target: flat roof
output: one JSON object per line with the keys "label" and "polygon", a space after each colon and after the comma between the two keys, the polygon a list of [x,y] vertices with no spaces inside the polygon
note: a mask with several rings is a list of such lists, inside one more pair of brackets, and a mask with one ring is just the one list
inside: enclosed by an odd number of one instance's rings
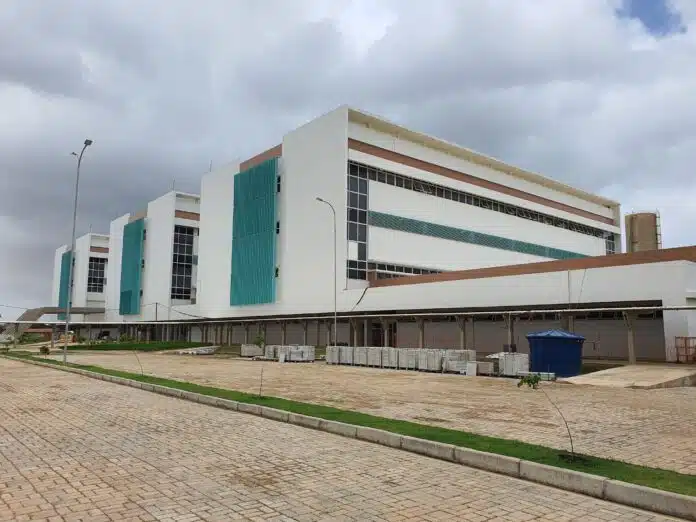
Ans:
{"label": "flat roof", "polygon": [[476,164],[496,170],[524,180],[532,182],[560,192],[574,196],[580,199],[612,208],[619,207],[620,203],[616,201],[578,189],[533,172],[516,167],[499,160],[432,136],[411,130],[385,119],[347,106],[349,121],[362,124],[381,132],[403,138],[409,141],[429,147]]}

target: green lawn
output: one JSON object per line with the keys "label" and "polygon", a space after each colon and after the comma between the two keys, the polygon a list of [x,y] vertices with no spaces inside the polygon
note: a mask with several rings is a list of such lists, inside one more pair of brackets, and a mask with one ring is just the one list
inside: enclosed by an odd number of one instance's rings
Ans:
{"label": "green lawn", "polygon": [[[103,374],[111,375],[246,403],[257,404],[291,412],[361,426],[376,428],[391,432],[517,458],[539,463],[595,474],[613,479],[688,495],[696,495],[696,475],[681,474],[674,471],[645,467],[612,460],[588,456],[582,460],[570,462],[562,458],[559,450],[517,441],[502,439],[461,431],[375,416],[358,412],[305,403],[274,397],[267,397],[231,390],[198,385],[192,383],[108,369],[97,366],[70,364],[70,366]],[[10,357],[29,359],[60,365],[60,362],[24,354],[11,354]]]}
{"label": "green lawn", "polygon": [[[202,347],[211,345],[211,343],[205,343],[181,341],[163,342],[165,341],[158,341],[156,342],[123,342],[103,343],[85,344],[68,346],[68,351],[108,351],[131,350],[144,352],[148,352],[175,349],[184,349]],[[58,344],[55,348],[62,349]]]}

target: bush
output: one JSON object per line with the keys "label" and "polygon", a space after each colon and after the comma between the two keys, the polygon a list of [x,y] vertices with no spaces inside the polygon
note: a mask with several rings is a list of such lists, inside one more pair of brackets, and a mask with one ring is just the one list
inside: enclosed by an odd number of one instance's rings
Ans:
{"label": "bush", "polygon": [[48,346],[44,345],[39,348],[39,350],[40,354],[45,355],[51,354],[50,353],[50,349]]}

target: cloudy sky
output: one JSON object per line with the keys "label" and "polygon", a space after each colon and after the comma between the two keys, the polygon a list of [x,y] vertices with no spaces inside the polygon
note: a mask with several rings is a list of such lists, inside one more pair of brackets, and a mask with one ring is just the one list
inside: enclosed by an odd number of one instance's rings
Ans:
{"label": "cloudy sky", "polygon": [[196,2],[181,0],[2,0],[0,7],[0,223],[0,312],[6,319],[17,315],[19,308],[50,304],[53,250],[70,239],[75,158],[69,155],[87,138],[95,140],[84,159],[77,234],[108,231],[109,219],[137,210],[175,184],[177,189],[198,192],[200,175],[214,165],[246,157],[276,143],[285,132],[341,104],[349,104],[577,186],[621,200],[625,210],[660,210],[665,246],[696,244],[696,0],[200,0]]}

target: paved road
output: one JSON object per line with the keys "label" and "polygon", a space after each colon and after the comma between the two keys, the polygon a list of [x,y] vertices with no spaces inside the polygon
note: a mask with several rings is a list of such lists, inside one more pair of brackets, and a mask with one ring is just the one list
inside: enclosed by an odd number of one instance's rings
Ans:
{"label": "paved road", "polygon": [[312,521],[492,520],[511,521],[539,520],[626,521],[656,521],[669,519],[577,495],[399,451],[239,413],[230,412],[53,370],[0,359],[0,521],[53,520],[98,522],[112,520],[151,521],[241,520]]}
{"label": "paved road", "polygon": [[[69,353],[70,361],[140,372],[142,367],[146,373],[220,387],[257,393],[262,367],[264,393],[306,402],[314,402],[391,418],[401,419],[569,450],[567,432],[557,412],[544,394],[530,389],[518,389],[515,379],[469,378],[455,375],[316,364],[282,364],[267,362],[143,353],[136,358],[132,352],[116,353]],[[545,390],[562,411],[571,426],[576,452],[696,475],[696,387],[658,390],[613,389],[609,388],[546,383]]]}

